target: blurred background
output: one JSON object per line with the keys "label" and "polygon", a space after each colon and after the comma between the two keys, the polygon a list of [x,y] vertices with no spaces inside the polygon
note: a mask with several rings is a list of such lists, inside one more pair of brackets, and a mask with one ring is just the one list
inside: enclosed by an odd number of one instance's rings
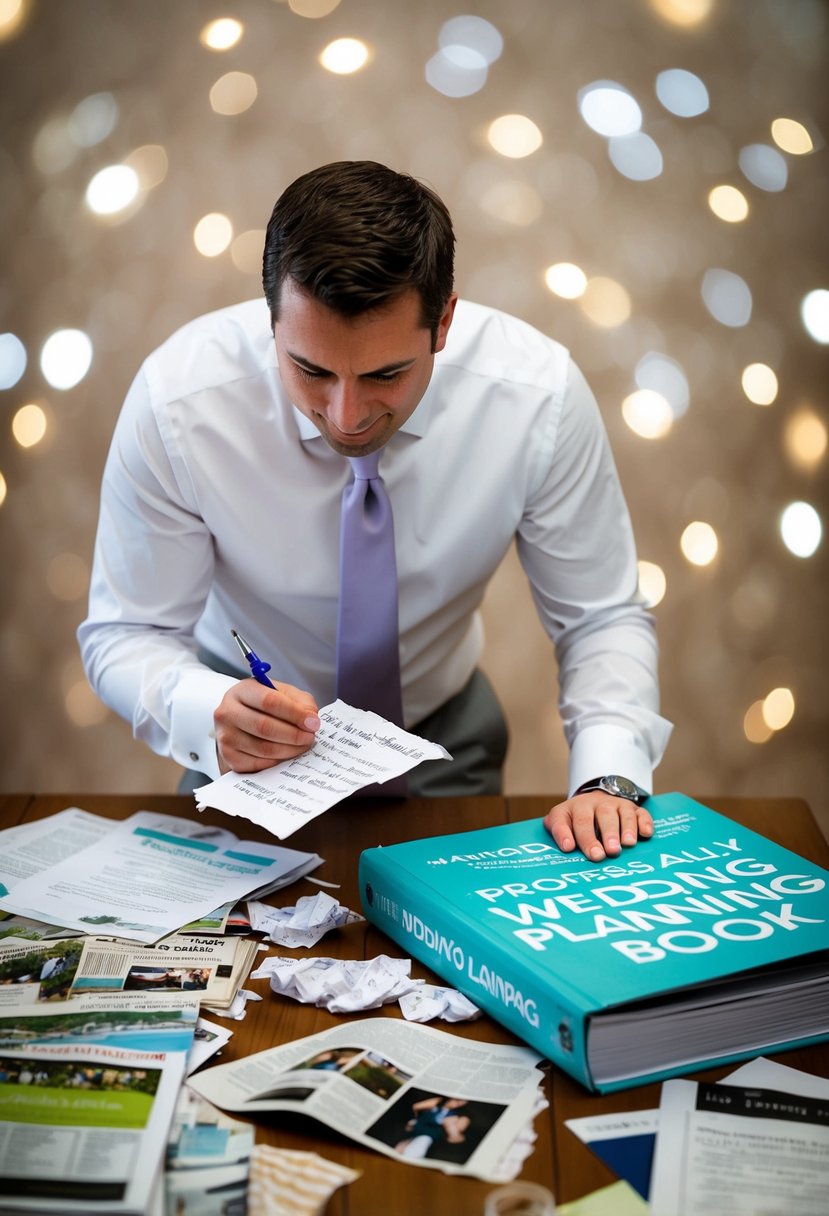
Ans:
{"label": "blurred background", "polygon": [[[826,256],[827,5],[819,0],[151,0],[0,0],[0,210],[4,259],[0,296],[0,532],[2,547],[2,791],[163,792],[175,790],[180,769],[133,741],[129,727],[99,703],[85,682],[73,637],[85,607],[102,466],[121,400],[143,357],[191,316],[257,295],[265,224],[277,195],[297,175],[328,160],[371,158],[416,175],[437,189],[453,212],[458,236],[457,287],[463,295],[515,313],[568,345],[599,398],[636,528],[643,591],[659,622],[664,713],[677,725],[656,786],[696,794],[805,796],[829,833],[826,544],[829,273]],[[504,701],[512,730],[507,793],[559,793],[566,787],[566,750],[556,712],[553,658],[512,554],[496,577],[485,602],[486,665]]]}

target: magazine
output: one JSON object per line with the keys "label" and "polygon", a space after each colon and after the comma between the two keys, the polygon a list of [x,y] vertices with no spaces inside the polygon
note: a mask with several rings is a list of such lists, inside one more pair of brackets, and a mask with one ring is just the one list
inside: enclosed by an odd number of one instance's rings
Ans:
{"label": "magazine", "polygon": [[171,1009],[158,997],[156,1007],[136,1012],[117,996],[109,1009],[77,1003],[17,1009],[10,1017],[0,1017],[0,1176],[0,1210],[82,1213],[97,1212],[122,1216],[143,1215],[160,1186],[166,1144],[198,1012],[195,999],[184,1009],[178,1001]]}
{"label": "magazine", "polygon": [[106,937],[83,938],[83,950],[72,982],[70,996],[113,993],[119,991],[131,994],[135,1007],[139,1009],[146,995],[161,992],[192,996],[217,1008],[228,1008],[247,976],[258,949],[258,943],[252,938],[204,936],[174,934],[151,947]]}
{"label": "magazine", "polygon": [[218,1108],[254,1116],[262,1111],[289,1111],[308,1115],[362,1144],[388,1156],[420,1166],[497,1181],[513,1176],[500,1164],[536,1113],[542,1075],[538,1055],[526,1048],[482,1043],[397,1019],[380,1017],[358,1020],[224,1065],[220,1064],[189,1078],[189,1086]]}

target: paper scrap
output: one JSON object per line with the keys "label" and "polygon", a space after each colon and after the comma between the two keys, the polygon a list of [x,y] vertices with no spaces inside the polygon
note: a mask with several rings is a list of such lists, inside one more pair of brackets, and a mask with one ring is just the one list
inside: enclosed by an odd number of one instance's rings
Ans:
{"label": "paper scrap", "polygon": [[257,1143],[251,1151],[247,1201],[247,1216],[321,1216],[335,1190],[361,1177],[361,1172],[338,1164],[311,1152],[284,1149]]}
{"label": "paper scrap", "polygon": [[366,961],[347,961],[330,958],[295,959],[291,958],[270,958],[252,974],[252,979],[270,975],[270,987],[274,993],[291,997],[301,1002],[327,1008],[331,1013],[342,1013],[374,1008],[394,1001],[417,984],[410,978],[411,960],[381,955]]}
{"label": "paper scrap", "polygon": [[312,748],[302,755],[252,775],[229,773],[194,791],[199,811],[211,806],[228,814],[245,817],[282,839],[343,799],[374,783],[382,784],[408,771],[424,760],[453,758],[443,747],[405,731],[374,713],[356,709],[338,700],[318,711],[321,725]]}
{"label": "paper scrap", "polygon": [[295,906],[278,909],[265,904],[249,901],[253,931],[267,933],[273,943],[291,948],[312,946],[331,930],[364,920],[361,915],[348,909],[327,893],[321,891],[313,895],[299,898]]}
{"label": "paper scrap", "polygon": [[404,1017],[409,1021],[428,1022],[435,1018],[441,1018],[449,1022],[473,1020],[481,1016],[482,1010],[456,989],[421,982],[418,986],[399,998],[399,1004]]}
{"label": "paper scrap", "polygon": [[244,1020],[246,1012],[245,1007],[248,1001],[262,1001],[262,996],[258,993],[245,989],[239,989],[231,1004],[226,1008],[217,1008],[206,1005],[201,1006],[204,1010],[214,1016],[218,1016],[234,1020]]}

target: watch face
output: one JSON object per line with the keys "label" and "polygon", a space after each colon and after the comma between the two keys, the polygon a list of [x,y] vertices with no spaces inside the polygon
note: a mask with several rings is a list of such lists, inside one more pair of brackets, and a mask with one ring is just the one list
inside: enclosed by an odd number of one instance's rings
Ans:
{"label": "watch face", "polygon": [[620,797],[636,801],[640,792],[637,786],[630,780],[622,776],[615,775],[605,778],[605,784],[609,791]]}

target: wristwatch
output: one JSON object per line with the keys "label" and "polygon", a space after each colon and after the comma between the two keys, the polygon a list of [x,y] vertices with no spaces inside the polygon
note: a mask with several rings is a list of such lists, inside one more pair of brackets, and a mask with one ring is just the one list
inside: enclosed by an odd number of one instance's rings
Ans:
{"label": "wristwatch", "polygon": [[626,799],[638,805],[645,799],[650,796],[648,792],[626,777],[618,775],[607,775],[584,782],[575,792],[575,795],[593,791],[602,791],[614,796]]}

